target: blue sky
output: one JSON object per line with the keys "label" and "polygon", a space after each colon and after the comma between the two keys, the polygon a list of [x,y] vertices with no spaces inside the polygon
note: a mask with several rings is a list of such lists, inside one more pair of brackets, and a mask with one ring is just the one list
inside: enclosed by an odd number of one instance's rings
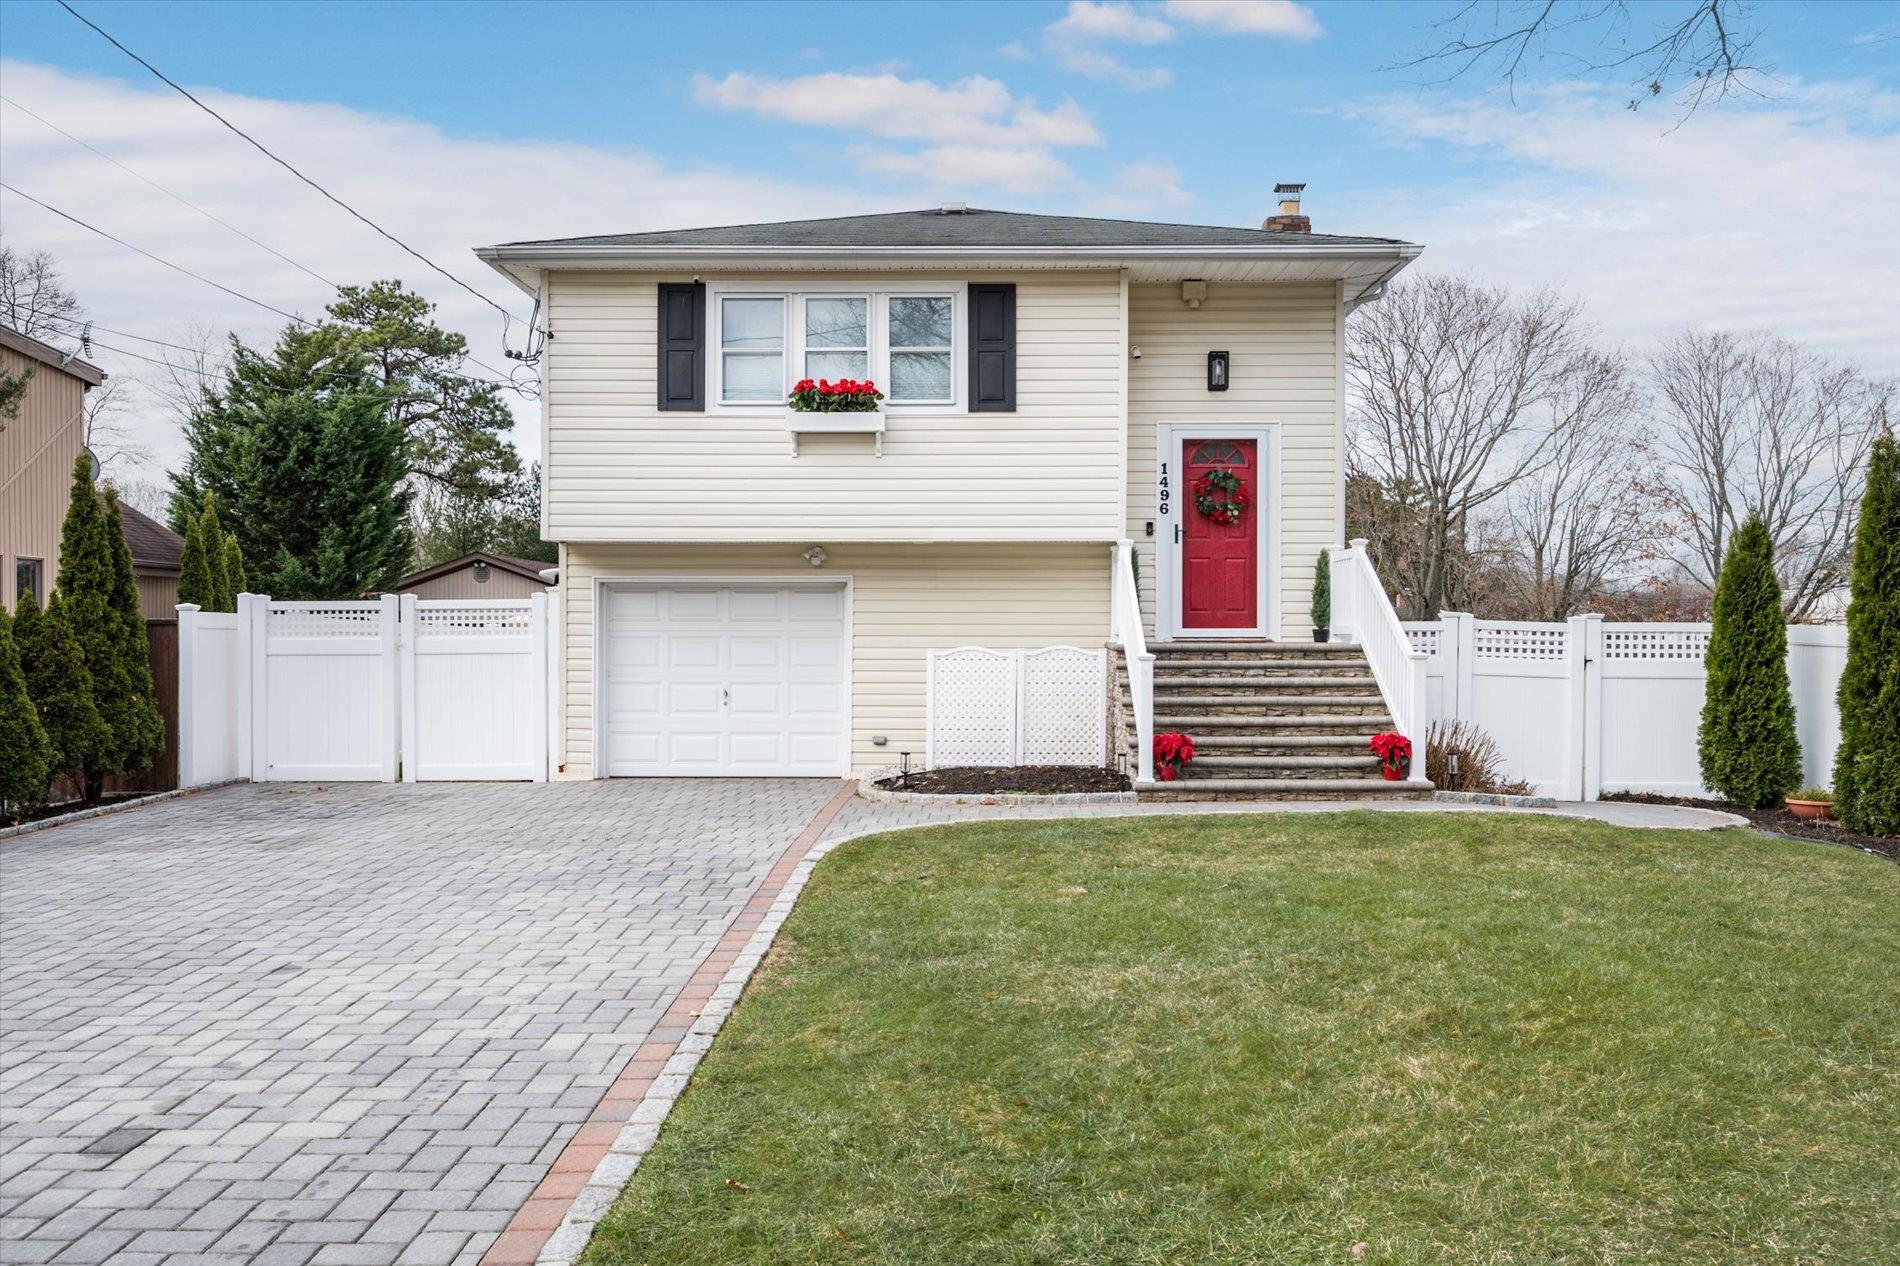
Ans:
{"label": "blue sky", "polygon": [[[1559,286],[1583,298],[1610,338],[1639,345],[1677,327],[1770,325],[1886,373],[1899,370],[1900,3],[1757,4],[1762,97],[1707,107],[1685,123],[1668,100],[1627,111],[1628,84],[1573,60],[1545,59],[1509,97],[1482,76],[1442,84],[1434,71],[1381,69],[1416,54],[1455,3],[1168,6],[1159,0],[1098,4],[524,4],[74,3],[90,17],[486,293],[526,309],[467,254],[472,245],[511,238],[894,208],[956,198],[980,205],[1230,224],[1257,223],[1276,179],[1304,179],[1316,228],[1403,235],[1428,244],[1425,266],[1515,286]],[[330,277],[409,276],[492,358],[499,344],[485,311],[322,203],[49,1],[8,0],[0,17],[0,90],[23,106]],[[316,284],[9,107],[0,111],[0,149],[11,183],[146,247],[280,306],[315,312],[324,298]],[[274,319],[140,261],[9,196],[0,203],[8,243],[55,251],[101,324],[150,335],[198,324],[263,337]],[[162,462],[173,444],[154,405],[140,415]],[[1679,7],[1638,6],[1636,25]]]}

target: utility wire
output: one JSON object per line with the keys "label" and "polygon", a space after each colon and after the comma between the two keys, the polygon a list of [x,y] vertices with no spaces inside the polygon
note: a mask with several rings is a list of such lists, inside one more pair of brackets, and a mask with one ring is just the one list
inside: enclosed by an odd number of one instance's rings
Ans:
{"label": "utility wire", "polygon": [[217,289],[227,294],[307,327],[313,325],[308,320],[221,284],[136,246],[108,232],[54,207],[8,183],[0,180],[0,187],[72,223],[166,267]]}
{"label": "utility wire", "polygon": [[64,129],[10,97],[0,94],[0,100],[34,119],[46,127],[190,209],[241,237],[335,291],[339,285],[247,233],[243,230],[174,192]]}
{"label": "utility wire", "polygon": [[251,136],[78,11],[66,0],[56,0],[63,8],[141,66],[217,120],[225,127],[343,210],[413,257],[502,315],[504,322],[504,343],[512,318],[508,310],[447,271],[358,211]]}

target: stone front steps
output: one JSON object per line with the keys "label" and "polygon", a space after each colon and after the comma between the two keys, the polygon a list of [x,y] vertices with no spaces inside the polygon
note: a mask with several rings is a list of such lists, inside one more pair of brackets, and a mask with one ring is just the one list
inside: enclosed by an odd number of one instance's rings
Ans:
{"label": "stone front steps", "polygon": [[1429,798],[1432,788],[1425,780],[1386,781],[1367,745],[1372,735],[1391,728],[1392,721],[1361,648],[1345,644],[1198,640],[1155,645],[1155,733],[1176,729],[1193,737],[1198,753],[1176,782],[1141,786],[1140,796],[1156,800]]}

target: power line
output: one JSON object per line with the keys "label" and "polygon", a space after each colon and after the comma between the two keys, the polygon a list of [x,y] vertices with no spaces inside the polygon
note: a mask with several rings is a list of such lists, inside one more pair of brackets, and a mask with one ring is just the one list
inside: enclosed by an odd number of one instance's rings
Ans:
{"label": "power line", "polygon": [[500,313],[504,320],[504,347],[508,327],[513,321],[508,310],[447,271],[358,211],[251,136],[75,9],[67,0],[57,0],[63,8],[118,49],[266,156],[336,205],[401,249],[471,295]]}
{"label": "power line", "polygon": [[0,187],[72,223],[166,267],[303,326],[312,326],[308,320],[221,284],[156,255],[46,203],[8,183],[0,180]]}
{"label": "power line", "polygon": [[0,100],[20,111],[79,146],[110,163],[181,204],[234,233],[334,290],[339,289],[339,285],[219,217],[128,166],[4,94],[0,94]]}

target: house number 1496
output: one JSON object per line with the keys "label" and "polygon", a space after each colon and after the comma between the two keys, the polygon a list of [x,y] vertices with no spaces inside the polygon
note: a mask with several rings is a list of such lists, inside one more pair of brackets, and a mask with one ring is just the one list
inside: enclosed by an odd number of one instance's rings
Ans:
{"label": "house number 1496", "polygon": [[1171,489],[1167,462],[1162,462],[1159,469],[1158,492],[1158,513],[1165,517],[1171,513],[1170,505]]}

